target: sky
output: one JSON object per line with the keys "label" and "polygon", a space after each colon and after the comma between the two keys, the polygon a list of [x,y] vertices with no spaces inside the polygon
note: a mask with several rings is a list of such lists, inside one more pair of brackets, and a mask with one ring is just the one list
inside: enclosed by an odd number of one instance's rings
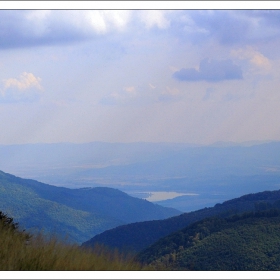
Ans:
{"label": "sky", "polygon": [[244,10],[178,9],[174,10],[157,8],[141,10],[129,9],[68,9],[66,4],[62,9],[34,9],[16,10],[12,8],[0,9],[0,144],[47,143],[67,142],[80,143],[97,141],[114,142],[176,142],[208,145],[220,141],[244,142],[249,141],[280,141],[280,10]]}

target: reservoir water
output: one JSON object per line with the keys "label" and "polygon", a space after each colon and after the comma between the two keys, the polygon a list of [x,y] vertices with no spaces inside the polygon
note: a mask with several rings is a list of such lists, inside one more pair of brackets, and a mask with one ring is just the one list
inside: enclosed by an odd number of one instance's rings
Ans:
{"label": "reservoir water", "polygon": [[196,196],[199,194],[193,193],[188,193],[170,192],[160,192],[153,191],[149,192],[138,192],[130,193],[130,195],[136,197],[145,199],[151,202],[161,201],[163,200],[172,199],[181,196],[186,196],[184,195],[191,196]]}

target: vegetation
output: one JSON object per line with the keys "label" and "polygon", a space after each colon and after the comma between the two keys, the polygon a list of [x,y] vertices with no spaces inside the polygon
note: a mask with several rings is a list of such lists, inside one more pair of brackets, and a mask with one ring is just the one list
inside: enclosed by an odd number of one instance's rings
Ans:
{"label": "vegetation", "polygon": [[[170,270],[280,270],[280,191],[270,191],[246,195],[214,206],[163,220],[157,220],[123,225],[103,233],[86,242],[81,247],[73,240],[84,238],[98,229],[124,222],[125,211],[127,211],[127,222],[131,219],[142,219],[147,211],[156,211],[156,215],[160,215],[165,211],[172,213],[161,207],[150,207],[151,203],[136,199],[132,199],[127,195],[114,189],[104,188],[73,190],[46,185],[33,180],[25,180],[0,171],[0,204],[9,211],[8,216],[0,211],[0,270],[139,270],[143,269]],[[21,230],[18,225],[19,220],[24,221],[23,226],[27,225],[31,228],[36,228],[38,232]],[[128,256],[127,251],[136,254],[133,258]],[[57,237],[45,238],[54,232]],[[65,240],[60,237],[68,234],[70,238]],[[11,212],[15,213],[15,220],[9,216]],[[132,214],[138,210],[142,213],[137,216]],[[47,229],[44,233],[40,233],[42,228]],[[141,202],[135,206],[134,201]],[[101,208],[108,209],[101,212]]]}
{"label": "vegetation", "polygon": [[161,239],[138,255],[137,260],[150,265],[158,270],[203,270],[207,271],[212,270],[218,271],[235,270],[280,270],[280,210],[275,208],[265,211],[249,212],[239,215],[235,215],[229,218],[220,218],[216,217],[208,218],[193,224],[180,231]]}
{"label": "vegetation", "polygon": [[32,236],[24,231],[20,231],[17,224],[13,222],[13,219],[8,217],[1,212],[0,213],[0,270],[9,271],[15,271],[24,270],[33,271],[37,270],[41,271],[62,270],[87,270],[139,270],[144,269],[144,267],[131,259],[125,258],[115,251],[111,252],[100,247],[92,250],[83,249],[76,245],[65,242],[59,241],[59,239],[54,237],[47,239],[41,234],[34,236]]}
{"label": "vegetation", "polygon": [[71,189],[53,186],[41,183],[34,180],[21,179],[17,177],[0,171],[0,201],[1,209],[30,231],[34,230],[39,231],[43,229],[47,233],[57,232],[55,233],[63,239],[66,235],[70,241],[81,243],[106,230],[124,224],[139,221],[165,218],[179,214],[181,212],[174,209],[162,207],[141,199],[131,197],[124,193],[115,189],[107,188],[97,188]]}
{"label": "vegetation", "polygon": [[280,201],[280,191],[267,191],[258,193],[246,195],[230,200],[217,204],[213,207],[206,208],[166,219],[162,220],[141,222],[124,225],[108,230],[95,236],[91,239],[82,245],[92,247],[98,244],[102,244],[111,248],[116,248],[120,251],[140,252],[154,243],[158,240],[172,233],[182,229],[191,224],[206,218],[214,216],[223,218],[231,216],[235,214],[251,211],[265,210],[271,208],[273,204]]}

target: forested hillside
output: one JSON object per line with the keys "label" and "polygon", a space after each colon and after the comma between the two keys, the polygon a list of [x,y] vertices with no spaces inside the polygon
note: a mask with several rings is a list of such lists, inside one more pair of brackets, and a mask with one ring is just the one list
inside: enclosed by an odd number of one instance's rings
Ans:
{"label": "forested hillside", "polygon": [[61,237],[67,236],[71,241],[80,242],[85,241],[97,234],[116,226],[137,221],[141,221],[157,219],[161,219],[180,214],[178,210],[163,207],[138,198],[134,198],[118,190],[110,188],[95,188],[73,189],[52,186],[32,180],[23,179],[0,171],[0,204],[3,211],[11,216],[25,228],[31,230],[39,230],[43,229],[48,233],[56,234]]}
{"label": "forested hillside", "polygon": [[183,214],[163,220],[139,222],[120,226],[97,235],[90,240],[84,243],[83,245],[92,247],[96,244],[103,244],[112,248],[117,248],[121,251],[127,251],[138,252],[146,248],[151,245],[159,239],[183,228],[194,222],[201,220],[207,217],[215,216],[220,217],[228,217],[235,214],[245,212],[245,211],[264,210],[271,207],[271,205],[280,199],[280,191],[266,191],[260,193],[244,195],[244,196],[227,201],[221,204],[217,204],[213,207],[206,208],[188,213]]}
{"label": "forested hillside", "polygon": [[150,265],[158,270],[196,270],[207,271],[212,270],[216,271],[241,270],[280,270],[280,209],[265,210],[267,211],[249,212],[227,218],[221,218],[213,217],[194,223],[182,230],[163,238],[139,254],[137,260]]}

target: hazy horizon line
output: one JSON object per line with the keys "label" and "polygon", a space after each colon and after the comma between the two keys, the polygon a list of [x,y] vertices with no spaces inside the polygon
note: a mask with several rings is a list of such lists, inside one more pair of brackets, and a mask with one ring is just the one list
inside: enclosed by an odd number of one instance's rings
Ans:
{"label": "hazy horizon line", "polygon": [[0,146],[13,146],[36,145],[58,145],[62,144],[79,145],[93,144],[97,143],[108,144],[121,144],[123,145],[128,144],[126,145],[133,144],[151,144],[174,145],[187,145],[191,147],[208,147],[214,146],[212,147],[219,146],[242,146],[246,145],[250,146],[262,144],[280,142],[280,140],[274,140],[268,139],[270,140],[251,140],[238,142],[232,141],[216,141],[211,143],[205,144],[198,143],[184,142],[161,141],[138,141],[128,142],[106,141],[100,141],[100,140],[85,142],[74,142],[68,141],[50,142],[18,143],[8,144],[0,143]]}

